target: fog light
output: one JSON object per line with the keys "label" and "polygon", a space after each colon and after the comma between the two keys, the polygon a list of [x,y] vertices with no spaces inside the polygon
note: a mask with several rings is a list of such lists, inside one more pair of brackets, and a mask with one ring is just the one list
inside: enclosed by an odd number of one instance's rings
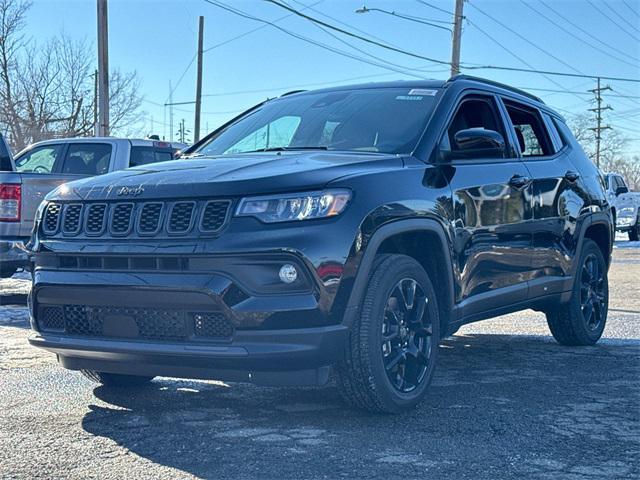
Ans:
{"label": "fog light", "polygon": [[298,274],[296,269],[294,265],[289,264],[285,264],[280,268],[279,275],[280,280],[285,283],[289,284],[295,282],[297,278]]}

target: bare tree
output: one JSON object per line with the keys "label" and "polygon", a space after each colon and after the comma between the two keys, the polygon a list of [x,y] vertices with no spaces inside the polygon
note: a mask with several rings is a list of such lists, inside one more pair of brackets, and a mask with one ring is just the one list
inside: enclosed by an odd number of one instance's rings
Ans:
{"label": "bare tree", "polygon": [[[92,44],[85,40],[74,40],[63,33],[41,44],[25,39],[22,34],[26,12],[31,4],[23,0],[0,0],[0,122],[8,132],[13,147],[18,150],[33,142],[54,137],[88,136],[93,134],[95,105],[94,88],[94,49]],[[140,84],[136,71],[124,73],[115,68],[110,74],[110,120],[112,132],[116,133],[129,128],[141,118],[140,108],[141,100],[139,93]]]}

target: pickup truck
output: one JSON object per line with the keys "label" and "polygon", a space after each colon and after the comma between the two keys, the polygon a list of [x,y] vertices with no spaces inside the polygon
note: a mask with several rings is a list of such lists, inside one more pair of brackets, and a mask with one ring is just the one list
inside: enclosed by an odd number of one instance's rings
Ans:
{"label": "pickup truck", "polygon": [[611,205],[617,231],[627,232],[630,241],[636,241],[640,240],[640,192],[630,192],[630,191],[622,175],[615,173],[609,173],[605,175],[607,199]]}
{"label": "pickup truck", "polygon": [[21,151],[13,160],[5,141],[0,138],[0,183],[0,277],[10,277],[18,268],[29,268],[28,256],[22,247],[31,234],[35,214],[38,206],[46,194],[61,184],[81,178],[100,175],[136,166],[171,160],[187,145],[179,143],[164,142],[145,139],[135,140],[106,137],[89,137],[85,138],[55,139],[36,143]]}

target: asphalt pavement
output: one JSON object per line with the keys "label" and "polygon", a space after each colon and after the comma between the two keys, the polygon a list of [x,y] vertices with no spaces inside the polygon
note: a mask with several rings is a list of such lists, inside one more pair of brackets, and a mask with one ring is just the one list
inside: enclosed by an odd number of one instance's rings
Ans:
{"label": "asphalt pavement", "polygon": [[470,325],[442,342],[436,374],[428,397],[416,410],[399,416],[372,415],[346,407],[333,384],[322,388],[262,388],[249,385],[161,378],[138,390],[119,390],[96,386],[78,374],[58,368],[54,356],[28,346],[28,317],[24,305],[15,305],[28,290],[28,275],[0,282],[0,478],[117,478],[312,479],[360,478],[409,479],[495,479],[508,478],[565,479],[640,478],[640,243],[617,242],[610,274],[610,315],[604,338],[594,347],[571,348],[558,346],[550,336],[543,315],[528,311]]}

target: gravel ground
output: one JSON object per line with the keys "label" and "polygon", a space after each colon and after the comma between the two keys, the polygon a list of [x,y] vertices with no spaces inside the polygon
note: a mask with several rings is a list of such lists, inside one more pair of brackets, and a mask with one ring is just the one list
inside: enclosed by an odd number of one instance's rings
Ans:
{"label": "gravel ground", "polygon": [[269,389],[245,385],[157,378],[149,387],[132,391],[99,388],[77,374],[57,367],[54,356],[27,346],[28,317],[24,306],[5,303],[18,301],[29,290],[27,275],[0,282],[0,355],[0,478],[191,478],[240,479],[329,478],[519,478],[562,479],[640,478],[640,243],[617,242],[610,274],[611,295],[609,320],[603,340],[596,347],[572,348],[558,346],[549,336],[543,315],[528,311],[470,325],[442,343],[440,361],[429,396],[419,408],[402,416],[374,416],[346,408],[334,387],[299,389]]}

